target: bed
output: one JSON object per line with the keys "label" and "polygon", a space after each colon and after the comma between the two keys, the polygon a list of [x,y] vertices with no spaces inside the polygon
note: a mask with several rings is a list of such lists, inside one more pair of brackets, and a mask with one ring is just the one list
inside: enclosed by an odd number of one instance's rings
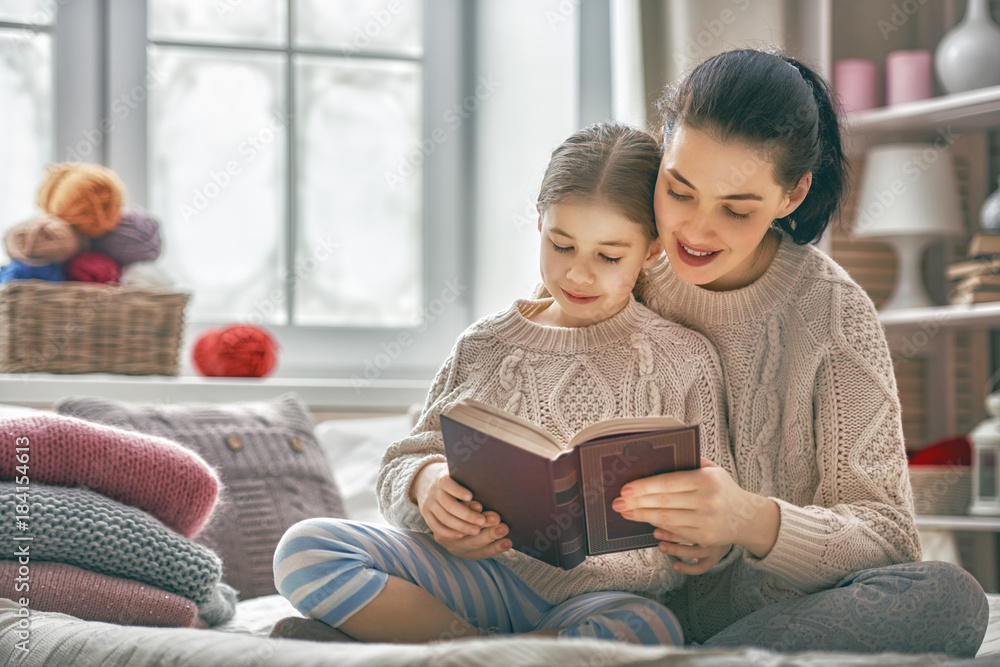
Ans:
{"label": "bed", "polygon": [[[584,639],[573,641],[518,637],[498,637],[414,645],[311,642],[267,637],[275,621],[298,613],[279,595],[266,595],[238,602],[233,619],[212,629],[125,626],[83,620],[56,612],[31,611],[26,652],[18,648],[25,623],[19,616],[17,603],[0,598],[0,665],[36,666],[142,665],[243,666],[376,665],[580,665],[611,667],[622,665],[753,665],[757,666],[876,665],[884,667],[899,665],[1000,664],[1000,619],[1000,595],[989,595],[991,623],[985,640],[976,659],[957,660],[941,655],[888,653],[869,655],[817,651],[783,654],[752,648],[733,650],[634,646]],[[332,467],[349,518],[381,523],[373,491],[378,459],[385,446],[409,431],[411,416],[397,416],[321,421],[314,433]]]}

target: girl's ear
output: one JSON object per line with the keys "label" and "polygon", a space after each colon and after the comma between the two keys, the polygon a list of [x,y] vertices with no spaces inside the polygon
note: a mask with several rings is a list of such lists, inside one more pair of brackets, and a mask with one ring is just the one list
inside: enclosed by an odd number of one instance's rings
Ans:
{"label": "girl's ear", "polygon": [[646,257],[642,264],[642,268],[649,268],[654,265],[663,252],[662,242],[657,238],[650,246]]}
{"label": "girl's ear", "polygon": [[536,205],[536,210],[538,214],[538,231],[541,232],[542,228],[542,212],[539,206]]}
{"label": "girl's ear", "polygon": [[788,201],[775,218],[783,218],[789,215],[800,205],[807,195],[811,187],[813,176],[812,172],[806,172],[800,179],[791,192],[787,195]]}

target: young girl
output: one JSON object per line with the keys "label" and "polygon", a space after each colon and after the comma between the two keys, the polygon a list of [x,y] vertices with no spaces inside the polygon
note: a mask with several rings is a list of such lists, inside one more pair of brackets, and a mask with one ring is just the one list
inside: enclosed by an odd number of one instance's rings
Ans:
{"label": "young girl", "polygon": [[651,308],[706,335],[719,350],[724,371],[735,474],[709,467],[648,478],[626,486],[615,505],[626,517],[658,525],[658,539],[697,544],[670,550],[679,555],[700,554],[697,549],[735,543],[746,550],[732,567],[690,578],[667,603],[680,619],[689,640],[713,647],[752,645],[785,651],[819,650],[933,652],[974,657],[985,633],[989,610],[981,586],[965,571],[946,563],[921,562],[902,435],[900,409],[888,347],[872,301],[844,270],[809,244],[821,236],[842,199],[846,172],[839,128],[827,83],[807,67],[789,57],[743,49],[707,59],[663,99],[663,152],[655,196],[656,221],[667,258],[650,270]]}
{"label": "young girl", "polygon": [[518,301],[504,312],[483,318],[463,333],[432,384],[422,416],[410,436],[388,447],[377,484],[382,513],[401,530],[330,519],[309,520],[292,527],[279,543],[274,560],[277,589],[303,613],[360,640],[417,642],[497,632],[601,637],[641,643],[682,645],[673,614],[647,596],[666,596],[689,572],[727,565],[739,556],[728,544],[702,550],[709,565],[685,565],[667,553],[667,546],[592,557],[568,572],[512,550],[503,519],[475,502],[475,489],[465,489],[447,475],[439,414],[463,397],[473,397],[537,423],[565,444],[579,428],[610,417],[667,414],[700,426],[703,455],[732,471],[725,432],[720,370],[714,350],[701,335],[661,318],[637,302],[631,293],[640,273],[661,255],[651,208],[660,154],[655,140],[643,132],[615,124],[598,124],[576,133],[554,151],[538,198],[542,280],[551,298]]}

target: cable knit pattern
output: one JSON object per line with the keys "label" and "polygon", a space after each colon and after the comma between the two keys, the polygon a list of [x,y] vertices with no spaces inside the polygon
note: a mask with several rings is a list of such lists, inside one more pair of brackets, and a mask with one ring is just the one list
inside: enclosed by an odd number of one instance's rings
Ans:
{"label": "cable knit pattern", "polygon": [[692,578],[667,602],[683,624],[687,639],[700,642],[737,620],[766,605],[830,587],[848,575],[861,570],[920,560],[921,549],[913,518],[912,494],[907,473],[898,398],[888,347],[872,301],[844,270],[818,249],[782,239],[771,265],[762,278],[739,290],[715,292],[679,280],[664,259],[650,270],[650,307],[667,319],[687,325],[708,337],[721,354],[729,412],[729,434],[736,467],[736,478],[742,488],[776,500],[780,509],[780,526],[776,544],[762,560],[747,552],[732,568]]}
{"label": "cable knit pattern", "polygon": [[[405,529],[428,532],[428,526],[408,494],[416,473],[428,462],[445,460],[439,415],[464,396],[508,410],[545,428],[565,447],[572,435],[583,427],[609,417],[666,414],[700,426],[702,453],[730,471],[734,470],[725,427],[720,364],[716,352],[701,334],[664,320],[633,300],[614,317],[584,328],[545,327],[526,319],[552,302],[522,300],[504,312],[481,319],[463,333],[432,384],[422,416],[409,436],[391,445],[384,455],[376,487],[381,511],[391,523]],[[586,558],[584,563],[567,572],[512,550],[497,557],[546,601],[554,605],[578,595],[606,589],[662,597],[682,583],[685,577],[671,568],[673,559],[652,548]],[[735,549],[715,567],[721,569],[741,557],[741,549]]]}
{"label": "cable knit pattern", "polygon": [[[32,559],[60,562],[111,576],[141,581],[188,599],[199,605],[208,602],[215,593],[221,577],[222,565],[219,557],[207,548],[174,532],[146,513],[86,489],[57,487],[32,482],[28,494],[28,513],[24,512],[14,483],[0,481],[0,541],[8,545],[27,545]],[[28,514],[28,531],[20,532],[16,529],[15,516]],[[14,541],[26,535],[33,537],[32,541]]]}
{"label": "cable knit pattern", "polygon": [[151,514],[172,529],[187,537],[194,537],[208,522],[219,492],[219,477],[201,456],[165,438],[141,434],[68,416],[40,412],[32,415],[0,420],[0,431],[8,436],[11,454],[0,458],[0,480],[12,480],[19,476],[17,459],[13,454],[13,447],[18,438],[25,438],[30,452],[30,481],[55,485],[87,487],[128,505],[137,507]]}

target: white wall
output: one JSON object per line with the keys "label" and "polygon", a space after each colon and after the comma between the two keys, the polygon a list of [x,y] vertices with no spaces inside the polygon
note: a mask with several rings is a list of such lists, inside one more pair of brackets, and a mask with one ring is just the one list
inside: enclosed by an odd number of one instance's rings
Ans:
{"label": "white wall", "polygon": [[564,0],[507,0],[498,3],[487,0],[477,3],[475,68],[478,76],[499,84],[475,113],[475,202],[473,318],[508,308],[513,299],[526,296],[539,281],[537,215],[533,212],[540,182],[552,150],[578,127],[578,59],[579,1]]}

